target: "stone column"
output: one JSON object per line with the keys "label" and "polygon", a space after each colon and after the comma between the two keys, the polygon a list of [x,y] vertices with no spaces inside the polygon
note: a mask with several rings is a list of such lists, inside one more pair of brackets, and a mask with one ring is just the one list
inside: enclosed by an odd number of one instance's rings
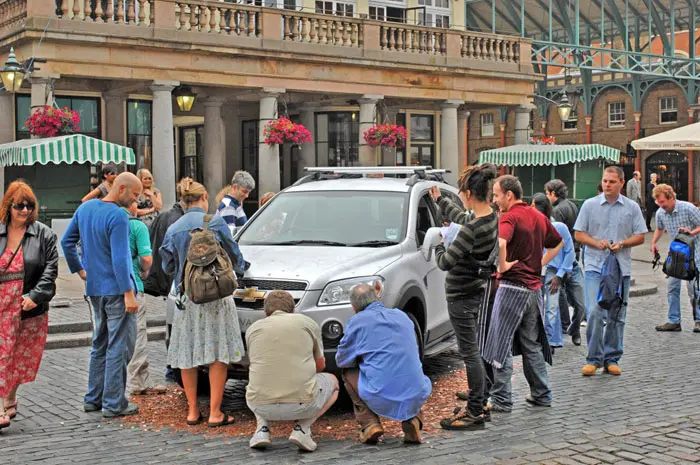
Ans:
{"label": "stone column", "polygon": [[153,81],[151,88],[153,97],[152,108],[152,169],[154,176],[158,181],[158,186],[161,191],[164,207],[168,208],[174,204],[176,200],[175,188],[176,180],[174,141],[172,90],[180,84],[176,81]]}
{"label": "stone column", "polygon": [[216,195],[226,182],[225,177],[226,169],[225,162],[225,129],[222,117],[222,109],[225,99],[220,97],[209,97],[204,102],[204,109],[203,174],[204,183],[207,189],[209,200],[210,212],[215,211],[217,205],[215,205]]}
{"label": "stone column", "polygon": [[257,181],[259,195],[268,192],[279,192],[280,188],[280,171],[279,148],[277,145],[269,146],[264,143],[264,137],[263,133],[265,125],[270,121],[278,118],[277,103],[277,99],[280,94],[285,92],[285,89],[269,89],[265,88],[260,98],[259,121],[259,157],[258,162],[259,178]]}
{"label": "stone column", "polygon": [[[634,140],[640,138],[641,130],[641,112],[635,112],[634,115],[635,122],[634,129]],[[635,171],[641,171],[641,154],[639,151],[636,158],[635,156]]]}
{"label": "stone column", "polygon": [[541,137],[547,137],[547,122],[546,120],[542,120],[541,123]]}
{"label": "stone column", "polygon": [[[381,166],[396,166],[396,149],[389,147],[383,147],[381,150]],[[400,108],[398,107],[387,107],[384,117],[388,120],[390,124],[396,124],[397,118]]]}
{"label": "stone column", "polygon": [[29,80],[31,84],[31,97],[30,102],[33,113],[35,108],[43,106],[52,106],[54,98],[53,87],[53,82],[61,76],[57,74],[50,74],[48,75],[36,75],[30,78]]}
{"label": "stone column", "polygon": [[470,112],[466,111],[459,111],[457,115],[458,123],[458,163],[463,167],[469,165],[468,148],[468,128]]}
{"label": "stone column", "polygon": [[531,110],[535,108],[531,103],[530,105],[517,107],[515,111],[515,143],[516,145],[528,143],[528,138],[530,115]]}
{"label": "stone column", "polygon": [[315,111],[318,105],[310,104],[300,107],[300,123],[312,134],[312,143],[308,144],[301,144],[301,149],[300,151],[301,159],[297,165],[298,166],[297,179],[306,175],[304,168],[316,166],[316,139],[317,137],[315,125]]}
{"label": "stone column", "polygon": [[591,144],[592,142],[592,116],[588,115],[584,116],[584,117],[586,128],[586,139],[585,137],[586,144]]}
{"label": "stone column", "polygon": [[[9,143],[13,141],[13,131],[14,127],[13,110],[13,102],[14,94],[6,92],[0,92],[0,144]],[[4,194],[5,182],[5,168],[0,166],[0,196]],[[11,179],[7,181],[12,181]]]}
{"label": "stone column", "polygon": [[359,166],[377,166],[377,151],[373,148],[368,146],[363,137],[364,132],[376,124],[376,103],[384,97],[380,95],[363,95],[358,101],[360,105],[359,119]]}
{"label": "stone column", "polygon": [[457,111],[458,107],[464,103],[462,100],[447,100],[441,103],[440,130],[440,167],[452,171],[444,177],[451,184],[454,186],[462,168],[459,153],[459,137]]}
{"label": "stone column", "polygon": [[103,95],[105,102],[106,140],[112,143],[123,145],[126,143],[125,138],[125,104],[127,96],[123,94],[110,94],[108,93]]}

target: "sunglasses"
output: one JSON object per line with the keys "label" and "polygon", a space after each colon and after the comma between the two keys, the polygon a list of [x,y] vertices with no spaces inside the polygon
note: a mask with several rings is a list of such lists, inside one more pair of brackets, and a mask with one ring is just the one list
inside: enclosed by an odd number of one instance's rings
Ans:
{"label": "sunglasses", "polygon": [[35,203],[31,202],[26,202],[28,203],[16,203],[12,204],[12,208],[17,211],[21,211],[25,209],[25,208],[29,211],[33,211],[35,208]]}

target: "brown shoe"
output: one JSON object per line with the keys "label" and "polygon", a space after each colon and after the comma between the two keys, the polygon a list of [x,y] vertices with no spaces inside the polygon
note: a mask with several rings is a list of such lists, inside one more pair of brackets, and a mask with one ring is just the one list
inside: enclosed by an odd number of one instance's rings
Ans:
{"label": "brown shoe", "polygon": [[678,332],[682,330],[680,324],[675,324],[667,322],[662,325],[657,325],[655,328],[656,331],[665,332]]}
{"label": "brown shoe", "polygon": [[366,427],[360,431],[360,437],[359,435],[360,442],[367,444],[376,444],[380,436],[384,435],[384,430],[381,424],[374,423]]}
{"label": "brown shoe", "polygon": [[141,390],[136,390],[132,391],[131,395],[138,396],[161,395],[167,393],[167,389],[165,386],[161,386],[150,386],[145,389]]}
{"label": "brown shoe", "polygon": [[695,333],[700,333],[700,322],[695,322],[694,328],[693,331]]}
{"label": "brown shoe", "polygon": [[402,429],[404,433],[404,443],[411,444],[420,444],[422,441],[421,431],[422,427],[420,420],[416,417],[413,417],[412,419],[402,422]]}
{"label": "brown shoe", "polygon": [[612,365],[608,365],[605,367],[605,371],[609,374],[614,376],[618,376],[621,375],[622,371],[620,367],[617,365],[610,364]]}
{"label": "brown shoe", "polygon": [[583,376],[593,376],[595,375],[598,368],[596,365],[589,364],[585,364],[581,371]]}

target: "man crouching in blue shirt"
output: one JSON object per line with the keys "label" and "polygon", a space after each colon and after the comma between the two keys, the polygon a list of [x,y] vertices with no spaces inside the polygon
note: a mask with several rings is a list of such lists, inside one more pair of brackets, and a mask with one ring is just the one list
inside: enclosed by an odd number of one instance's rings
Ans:
{"label": "man crouching in blue shirt", "polygon": [[431,393],[431,381],[423,374],[413,323],[405,313],[398,309],[389,309],[379,302],[374,288],[366,284],[353,286],[350,292],[350,302],[356,314],[348,322],[345,333],[337,349],[336,362],[338,367],[343,368],[343,380],[347,391],[353,402],[355,416],[361,428],[359,441],[373,445],[384,432],[378,415],[402,422],[405,443],[420,444],[421,440],[422,419],[421,408]]}
{"label": "man crouching in blue shirt", "polygon": [[[138,406],[128,402],[125,393],[127,365],[133,353],[136,334],[136,316],[138,305],[135,294],[137,288],[133,274],[132,260],[129,243],[129,216],[121,207],[126,207],[137,201],[142,189],[141,181],[132,173],[122,173],[116,178],[110,191],[104,198],[86,201],[77,209],[62,239],[62,244],[69,269],[86,281],[86,294],[90,299],[94,317],[94,329],[88,379],[88,391],[84,399],[84,411],[89,412],[103,411],[103,416],[108,418],[138,413]],[[82,263],[77,250],[77,241],[81,241]]]}

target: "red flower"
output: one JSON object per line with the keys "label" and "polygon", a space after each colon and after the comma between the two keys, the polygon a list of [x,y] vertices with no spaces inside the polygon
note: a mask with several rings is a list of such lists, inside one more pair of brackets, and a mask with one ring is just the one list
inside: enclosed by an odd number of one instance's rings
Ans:
{"label": "red flower", "polygon": [[263,131],[264,141],[266,145],[279,145],[290,142],[295,144],[312,143],[312,137],[309,131],[303,125],[294,123],[285,117],[268,122],[265,126]]}
{"label": "red flower", "polygon": [[362,133],[365,140],[370,147],[390,147],[400,149],[405,148],[407,136],[407,131],[405,127],[394,124],[375,125]]}
{"label": "red flower", "polygon": [[60,109],[49,106],[44,106],[39,108],[30,115],[25,122],[25,126],[29,131],[32,136],[49,137],[72,134],[80,131],[79,125],[80,121],[80,116],[78,112],[67,109],[69,108]]}

